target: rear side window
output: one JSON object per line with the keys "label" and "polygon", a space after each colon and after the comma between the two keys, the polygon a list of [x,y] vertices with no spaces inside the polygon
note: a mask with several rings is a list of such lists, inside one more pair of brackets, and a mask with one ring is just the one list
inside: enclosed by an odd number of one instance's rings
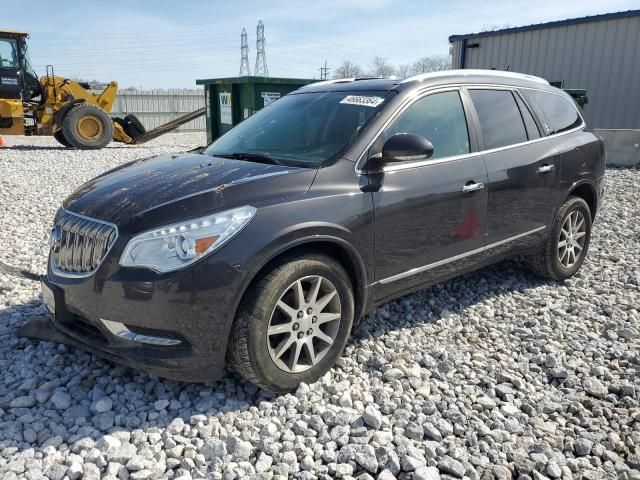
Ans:
{"label": "rear side window", "polygon": [[380,153],[384,141],[396,133],[410,133],[419,135],[430,141],[434,147],[433,159],[469,153],[470,149],[467,125],[461,98],[457,91],[449,91],[429,95],[417,100],[404,111],[376,142],[371,153]]}
{"label": "rear side window", "polygon": [[563,96],[541,91],[523,89],[523,93],[530,102],[534,102],[540,107],[550,124],[547,129],[549,134],[558,133],[572,129],[581,125],[582,121],[574,104],[567,98]]}
{"label": "rear side window", "polygon": [[540,138],[540,132],[531,112],[520,96],[514,93],[519,108],[525,124],[529,140]]}
{"label": "rear side window", "polygon": [[527,141],[527,135],[521,114],[515,99],[511,91],[501,90],[479,90],[474,89],[468,90],[479,118],[480,126],[486,150],[515,144]]}

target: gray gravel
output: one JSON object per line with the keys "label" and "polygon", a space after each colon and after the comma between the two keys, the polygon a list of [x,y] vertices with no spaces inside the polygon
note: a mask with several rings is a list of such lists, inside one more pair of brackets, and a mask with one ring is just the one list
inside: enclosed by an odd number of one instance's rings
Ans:
{"label": "gray gravel", "polygon": [[[0,272],[0,477],[37,479],[273,478],[446,479],[640,478],[639,336],[640,320],[640,170],[608,170],[606,204],[597,221],[588,260],[577,277],[562,284],[537,279],[513,260],[382,305],[358,326],[339,364],[314,385],[301,385],[295,394],[273,397],[232,374],[212,385],[184,385],[111,364],[74,349],[46,342],[35,345],[16,337],[16,330],[31,317],[44,314],[37,283]],[[46,262],[46,236],[54,213],[64,197],[85,180],[128,160],[168,150],[181,152],[205,141],[201,134],[177,134],[163,137],[142,148],[116,146],[97,152],[80,152],[59,148],[52,139],[7,139],[10,147],[0,152],[0,260],[21,269],[43,273]]]}

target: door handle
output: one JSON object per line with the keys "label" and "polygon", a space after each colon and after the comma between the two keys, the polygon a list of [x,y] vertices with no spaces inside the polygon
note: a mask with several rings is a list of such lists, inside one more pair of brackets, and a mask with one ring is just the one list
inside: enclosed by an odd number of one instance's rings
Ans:
{"label": "door handle", "polygon": [[543,165],[537,169],[537,172],[541,174],[545,174],[550,172],[556,167],[553,165]]}
{"label": "door handle", "polygon": [[479,182],[475,183],[476,182],[472,183],[468,183],[462,187],[462,192],[467,193],[468,193],[474,192],[482,189],[485,187],[484,183]]}

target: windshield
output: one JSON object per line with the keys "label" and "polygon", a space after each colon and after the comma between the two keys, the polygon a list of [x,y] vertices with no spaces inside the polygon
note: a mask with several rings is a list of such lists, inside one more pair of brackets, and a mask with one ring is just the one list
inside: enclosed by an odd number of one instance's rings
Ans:
{"label": "windshield", "polygon": [[24,59],[24,69],[26,73],[37,79],[37,74],[36,74],[34,69],[33,69],[28,48],[26,42],[24,42],[23,45],[22,56]]}
{"label": "windshield", "polygon": [[211,155],[233,156],[254,161],[269,160],[277,164],[316,167],[335,159],[353,142],[371,119],[379,112],[392,93],[387,91],[360,91],[356,92],[304,93],[286,96],[261,110],[238,125],[211,144],[204,153]]}

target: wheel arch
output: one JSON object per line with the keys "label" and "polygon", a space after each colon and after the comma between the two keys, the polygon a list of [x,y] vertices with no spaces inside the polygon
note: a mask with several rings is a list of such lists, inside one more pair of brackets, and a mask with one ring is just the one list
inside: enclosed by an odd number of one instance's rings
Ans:
{"label": "wheel arch", "polygon": [[54,114],[53,130],[56,131],[62,128],[62,123],[65,116],[71,108],[80,103],[85,103],[84,99],[75,99],[64,103],[62,107]]}
{"label": "wheel arch", "polygon": [[308,252],[314,252],[326,255],[336,260],[343,266],[351,281],[354,293],[354,324],[367,312],[368,301],[367,288],[367,275],[365,265],[357,250],[342,238],[326,235],[314,235],[314,236],[300,238],[287,243],[270,253],[253,272],[244,286],[238,301],[238,306],[249,289],[264,274],[277,263],[288,257],[301,256]]}
{"label": "wheel arch", "polygon": [[571,196],[576,196],[583,199],[589,207],[592,222],[594,219],[598,209],[598,195],[595,186],[591,182],[583,181],[572,185],[563,203]]}

